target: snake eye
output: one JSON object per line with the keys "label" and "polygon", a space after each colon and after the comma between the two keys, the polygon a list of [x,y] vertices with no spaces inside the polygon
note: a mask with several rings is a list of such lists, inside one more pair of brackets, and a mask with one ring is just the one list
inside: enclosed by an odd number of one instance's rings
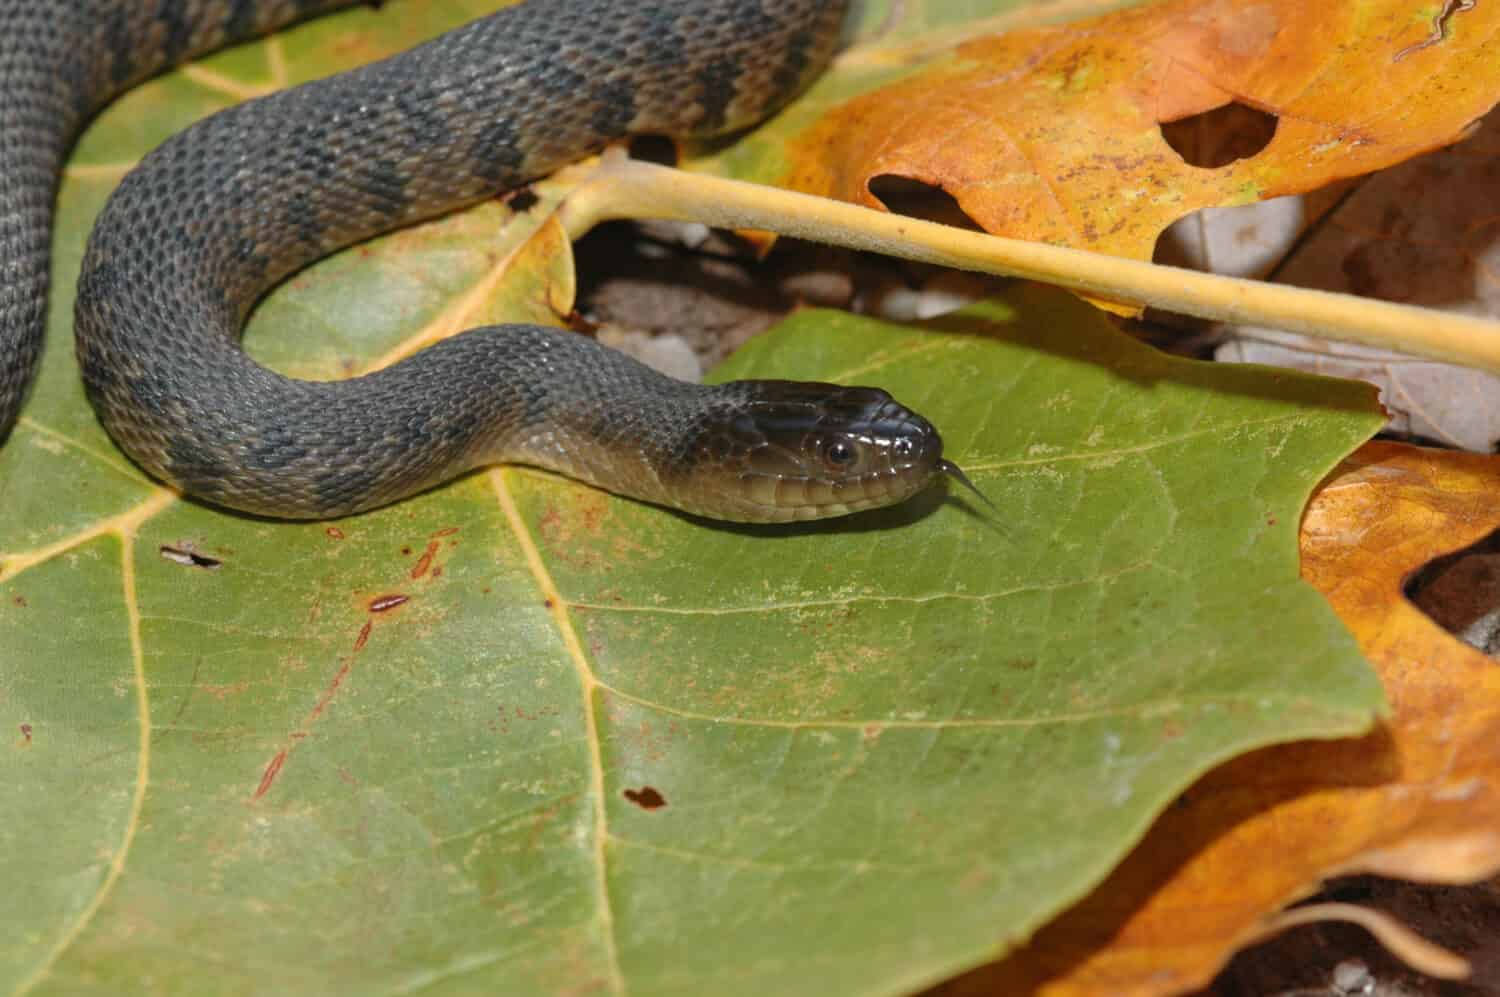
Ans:
{"label": "snake eye", "polygon": [[826,443],[823,448],[823,459],[828,466],[835,469],[844,469],[854,464],[859,455],[858,449],[854,443],[843,438],[836,438]]}

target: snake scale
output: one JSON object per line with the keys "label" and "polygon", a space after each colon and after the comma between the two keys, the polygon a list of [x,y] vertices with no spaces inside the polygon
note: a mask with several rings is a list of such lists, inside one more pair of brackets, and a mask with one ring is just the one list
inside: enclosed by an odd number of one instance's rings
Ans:
{"label": "snake scale", "polygon": [[[520,462],[552,469],[625,495],[716,518],[746,521],[808,520],[902,501],[945,472],[958,476],[931,424],[877,389],[777,381],[745,381],[710,387],[677,382],[573,333],[522,324],[471,329],[378,372],[343,381],[315,382],[287,378],[256,363],[240,348],[239,334],[255,301],[286,276],[341,247],[514,189],[629,134],[716,135],[749,126],[780,106],[822,70],[834,50],[846,9],[844,0],[529,0],[444,34],[391,59],[228,108],[164,142],[123,179],[96,222],[83,262],[75,310],[76,349],[88,397],[114,441],[151,475],[212,504],[279,518],[329,518],[379,507],[491,462]],[[78,130],[110,98],[170,65],[348,4],[350,0],[0,0],[0,436],[13,427],[36,364],[44,327],[52,205],[61,167]]]}

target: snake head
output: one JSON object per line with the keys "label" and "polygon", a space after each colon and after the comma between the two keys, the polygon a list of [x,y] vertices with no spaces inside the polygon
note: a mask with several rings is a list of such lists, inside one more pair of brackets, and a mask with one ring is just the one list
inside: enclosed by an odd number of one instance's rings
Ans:
{"label": "snake head", "polygon": [[898,503],[925,489],[951,465],[942,458],[943,441],[932,424],[879,389],[793,381],[742,381],[722,386],[727,396],[689,450],[697,472],[698,512],[739,521],[782,522],[832,517]]}

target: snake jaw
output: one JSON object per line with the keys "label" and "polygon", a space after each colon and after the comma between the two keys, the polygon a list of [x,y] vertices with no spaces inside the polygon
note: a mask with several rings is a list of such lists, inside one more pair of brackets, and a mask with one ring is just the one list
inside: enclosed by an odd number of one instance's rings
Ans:
{"label": "snake jaw", "polygon": [[745,381],[719,386],[724,398],[715,417],[698,428],[683,454],[684,481],[672,504],[686,505],[681,494],[688,493],[701,514],[743,521],[780,522],[830,518],[899,503],[928,487],[942,471],[942,439],[930,422],[899,403],[883,390],[809,382]]}

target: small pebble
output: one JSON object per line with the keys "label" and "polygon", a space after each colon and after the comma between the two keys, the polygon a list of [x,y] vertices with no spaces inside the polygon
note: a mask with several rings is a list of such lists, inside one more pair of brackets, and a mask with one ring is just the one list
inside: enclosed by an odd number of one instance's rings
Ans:
{"label": "small pebble", "polygon": [[636,331],[607,326],[597,330],[596,337],[600,343],[620,351],[671,377],[695,383],[701,381],[703,372],[698,358],[691,347],[682,337],[672,334],[653,336]]}
{"label": "small pebble", "polygon": [[923,282],[920,288],[913,289],[893,280],[888,280],[866,290],[861,306],[871,314],[894,321],[905,321],[937,317],[987,297],[989,286],[983,278],[956,271],[944,271]]}
{"label": "small pebble", "polygon": [[989,283],[983,277],[959,271],[942,271],[923,283],[917,313],[919,318],[930,318],[950,312],[984,299],[989,292]]}
{"label": "small pebble", "polygon": [[1333,990],[1342,997],[1365,997],[1373,993],[1376,981],[1366,965],[1356,958],[1339,962],[1332,971]]}

